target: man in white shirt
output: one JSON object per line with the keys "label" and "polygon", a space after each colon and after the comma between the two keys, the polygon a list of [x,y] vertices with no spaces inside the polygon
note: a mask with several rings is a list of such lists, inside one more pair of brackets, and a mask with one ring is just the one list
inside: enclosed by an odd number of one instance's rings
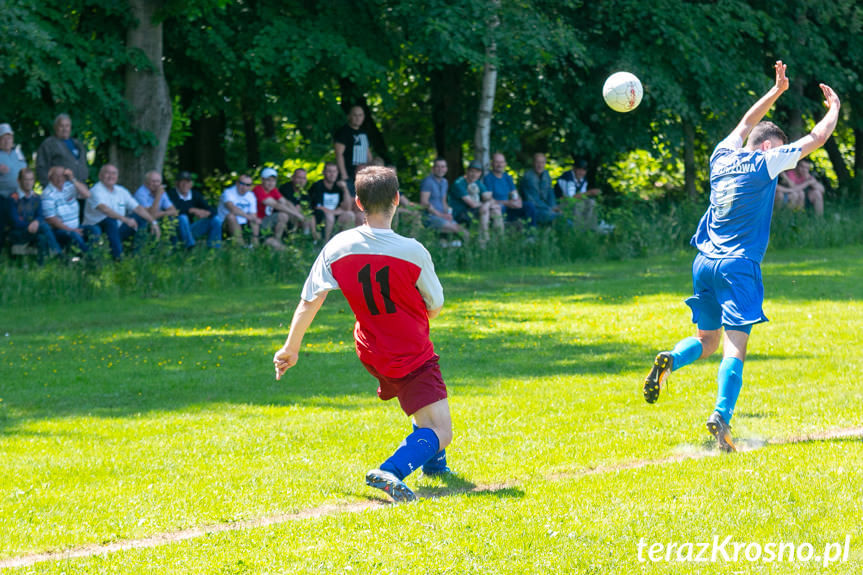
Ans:
{"label": "man in white shirt", "polygon": [[252,191],[252,178],[246,174],[242,174],[237,180],[235,185],[225,189],[222,194],[218,208],[218,216],[223,219],[226,229],[236,241],[242,242],[243,226],[248,224],[252,233],[252,245],[258,246],[261,221],[257,214],[257,200],[255,195]]}
{"label": "man in white shirt", "polygon": [[111,164],[105,164],[99,171],[99,181],[90,191],[90,195],[85,204],[83,225],[90,231],[97,234],[104,231],[108,239],[112,256],[116,261],[122,257],[123,249],[122,241],[135,235],[136,250],[139,246],[139,241],[143,239],[142,232],[147,228],[139,224],[147,223],[156,239],[160,239],[161,231],[158,224],[147,210],[136,201],[126,188],[117,184],[119,173],[117,167]]}
{"label": "man in white shirt", "polygon": [[45,189],[42,198],[42,211],[45,221],[50,225],[59,244],[64,245],[75,244],[81,252],[88,252],[88,246],[83,237],[83,230],[80,220],[80,209],[78,199],[88,199],[91,193],[84,183],[76,179],[72,170],[61,166],[52,166],[48,173],[49,183]]}

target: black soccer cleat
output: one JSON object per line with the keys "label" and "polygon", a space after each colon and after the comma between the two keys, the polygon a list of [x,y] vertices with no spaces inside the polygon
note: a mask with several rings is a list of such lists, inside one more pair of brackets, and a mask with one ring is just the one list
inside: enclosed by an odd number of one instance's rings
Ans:
{"label": "black soccer cleat", "polygon": [[668,352],[661,352],[655,357],[654,365],[645,380],[643,386],[643,392],[644,398],[647,403],[654,403],[658,400],[662,386],[672,372],[673,364],[673,356]]}
{"label": "black soccer cleat", "polygon": [[381,490],[388,494],[395,502],[407,502],[414,501],[416,497],[412,490],[401,480],[391,472],[378,469],[370,470],[366,475],[366,481],[367,485]]}
{"label": "black soccer cleat", "polygon": [[733,442],[730,426],[718,412],[713,412],[707,421],[706,425],[707,429],[716,439],[719,450],[727,453],[736,452],[736,448]]}

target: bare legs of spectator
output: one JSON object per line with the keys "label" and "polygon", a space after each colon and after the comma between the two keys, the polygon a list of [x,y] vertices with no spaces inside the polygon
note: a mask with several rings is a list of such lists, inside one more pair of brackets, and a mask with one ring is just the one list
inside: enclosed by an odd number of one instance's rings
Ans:
{"label": "bare legs of spectator", "polygon": [[579,229],[597,230],[597,220],[595,207],[596,201],[592,198],[588,197],[584,197],[577,200],[575,204],[573,213],[575,226]]}
{"label": "bare legs of spectator", "polygon": [[356,217],[354,211],[342,210],[336,210],[334,211],[324,212],[325,218],[325,222],[324,243],[328,242],[332,235],[336,223],[338,223],[340,229],[347,229],[355,226]]}
{"label": "bare legs of spectator", "polygon": [[824,186],[819,182],[813,180],[806,189],[805,193],[810,202],[817,217],[823,217],[823,206]]}
{"label": "bare legs of spectator", "polygon": [[[241,245],[243,241],[242,229],[242,225],[238,223],[235,214],[229,213],[225,218],[224,225],[228,232],[236,243]],[[255,246],[259,245],[260,228],[259,223],[248,221],[248,224],[252,232],[252,245]]]}
{"label": "bare legs of spectator", "polygon": [[489,221],[492,220],[496,231],[503,234],[503,223],[501,205],[493,201],[482,202],[479,208],[480,230],[480,241],[484,243],[489,240]]}

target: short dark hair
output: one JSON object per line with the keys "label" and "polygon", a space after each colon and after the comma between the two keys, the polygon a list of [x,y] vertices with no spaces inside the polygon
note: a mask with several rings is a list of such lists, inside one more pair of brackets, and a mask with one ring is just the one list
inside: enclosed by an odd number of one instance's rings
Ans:
{"label": "short dark hair", "polygon": [[362,168],[357,172],[355,182],[356,192],[365,212],[370,213],[388,213],[394,208],[394,201],[399,195],[399,186],[397,177],[393,169],[379,166],[367,166]]}
{"label": "short dark hair", "polygon": [[752,147],[760,145],[762,142],[773,139],[777,139],[781,141],[783,145],[787,144],[788,140],[786,135],[783,130],[773,123],[768,121],[762,121],[754,127],[749,136],[748,143]]}

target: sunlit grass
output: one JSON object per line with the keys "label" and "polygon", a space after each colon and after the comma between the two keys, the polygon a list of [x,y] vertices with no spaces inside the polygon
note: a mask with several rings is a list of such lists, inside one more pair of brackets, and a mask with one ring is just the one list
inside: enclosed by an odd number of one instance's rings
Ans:
{"label": "sunlit grass", "polygon": [[[456,438],[447,452],[463,483],[449,489],[434,480],[413,476],[407,481],[423,495],[451,495],[410,505],[331,515],[92,559],[41,564],[35,572],[343,572],[517,573],[530,572],[634,572],[641,569],[634,547],[640,537],[681,541],[718,532],[743,540],[831,541],[854,531],[862,515],[859,440],[768,446],[731,457],[714,457],[703,424],[713,405],[717,358],[678,371],[656,405],[644,405],[639,386],[655,353],[693,332],[683,300],[689,288],[689,258],[677,255],[659,259],[442,275],[448,303],[431,330],[450,394]],[[382,404],[375,396],[376,384],[357,361],[352,341],[353,318],[342,296],[330,297],[307,337],[300,362],[280,383],[273,380],[270,358],[284,338],[300,290],[297,284],[101,303],[36,305],[4,314],[0,347],[0,558],[141,537],[191,527],[381,498],[361,481],[365,471],[383,461],[410,428],[396,404]],[[764,267],[769,323],[754,329],[734,429],[747,445],[860,424],[862,366],[855,335],[863,328],[863,256],[850,250],[773,253]],[[694,459],[585,475],[590,469],[683,456]],[[697,573],[699,566],[658,565],[662,572]],[[860,543],[851,557],[860,572]]]}

